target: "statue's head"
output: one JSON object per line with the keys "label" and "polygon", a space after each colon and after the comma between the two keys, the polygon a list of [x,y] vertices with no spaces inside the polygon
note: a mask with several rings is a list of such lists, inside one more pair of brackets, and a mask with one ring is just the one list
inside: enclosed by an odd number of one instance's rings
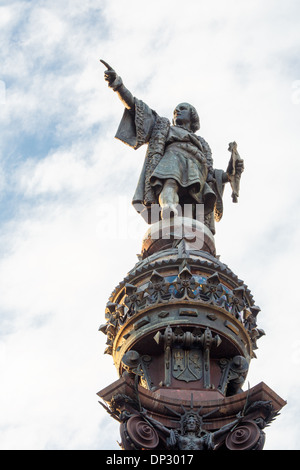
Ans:
{"label": "statue's head", "polygon": [[198,414],[197,414],[193,412],[188,412],[183,419],[182,427],[184,433],[189,432],[193,432],[197,435],[201,430],[201,419]]}
{"label": "statue's head", "polygon": [[194,132],[195,132],[200,129],[200,122],[198,114],[196,110],[193,106],[188,103],[181,103],[176,106],[176,107],[173,114],[173,122],[172,120],[173,125],[186,125],[188,122],[190,129]]}

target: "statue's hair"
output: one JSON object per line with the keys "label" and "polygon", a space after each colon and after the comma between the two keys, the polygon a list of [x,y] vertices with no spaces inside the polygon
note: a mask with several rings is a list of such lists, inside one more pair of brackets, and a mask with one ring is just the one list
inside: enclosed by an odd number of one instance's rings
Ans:
{"label": "statue's hair", "polygon": [[187,422],[191,416],[196,420],[197,426],[197,435],[199,435],[202,430],[202,424],[203,422],[201,416],[197,413],[193,411],[188,411],[190,412],[186,412],[182,417],[181,422],[181,430],[182,434],[184,434],[187,424]]}
{"label": "statue's hair", "polygon": [[[199,116],[195,108],[195,107],[188,103],[183,103],[186,104],[190,107],[191,121],[191,128],[192,132],[195,132],[200,129],[200,121]],[[173,119],[173,123],[174,125],[174,121]]]}

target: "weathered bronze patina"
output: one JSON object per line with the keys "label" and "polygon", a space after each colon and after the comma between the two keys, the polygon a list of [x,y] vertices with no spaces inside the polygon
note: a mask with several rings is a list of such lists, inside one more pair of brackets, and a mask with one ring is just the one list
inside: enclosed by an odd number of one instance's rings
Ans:
{"label": "weathered bronze patina", "polygon": [[203,137],[195,134],[200,128],[200,121],[196,109],[188,103],[183,102],[177,105],[174,110],[172,122],[168,119],[159,115],[140,99],[135,98],[125,86],[121,78],[106,62],[102,61],[106,66],[105,77],[109,85],[117,94],[125,108],[123,116],[115,137],[137,150],[144,144],[148,146],[144,164],[132,202],[135,208],[144,216],[148,223],[152,223],[150,211],[152,204],[159,204],[161,208],[161,217],[169,218],[170,212],[177,216],[179,211],[183,214],[184,205],[188,204],[194,206],[193,217],[196,217],[195,205],[204,204],[205,223],[215,234],[215,220],[219,221],[223,214],[223,205],[222,198],[225,184],[230,181],[233,191],[233,199],[236,203],[239,193],[239,182],[241,174],[244,169],[243,162],[237,151],[237,145],[235,141],[229,144],[231,156],[226,172],[218,169],[214,169],[211,149]]}

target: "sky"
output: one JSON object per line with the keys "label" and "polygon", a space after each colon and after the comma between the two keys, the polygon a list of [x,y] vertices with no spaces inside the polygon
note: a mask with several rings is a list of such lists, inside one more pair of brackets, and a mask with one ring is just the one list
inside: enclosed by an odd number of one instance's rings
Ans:
{"label": "sky", "polygon": [[245,164],[238,204],[232,204],[230,187],[224,190],[224,218],[217,224],[215,240],[218,255],[249,287],[257,305],[261,308],[257,323],[267,333],[258,342],[257,359],[252,360],[245,387],[264,382],[288,403],[267,430],[265,450],[299,450],[300,384],[300,318],[297,300],[300,226],[299,216],[300,36],[300,3],[296,0],[251,0],[247,2],[214,0],[151,0],[60,0],[0,1],[0,378],[0,450],[119,450],[119,425],[99,406],[97,392],[119,378],[111,357],[104,354],[106,338],[98,329],[104,322],[105,305],[111,293],[137,261],[142,239],[148,227],[130,204],[143,162],[145,147],[135,151],[114,138],[123,111],[122,104],[104,81],[102,59],[112,65],[134,95],[146,102],[162,116],[170,117],[177,102],[191,102],[199,112],[201,127],[199,133],[212,148],[215,168],[226,169],[229,157],[228,143],[235,140]]}

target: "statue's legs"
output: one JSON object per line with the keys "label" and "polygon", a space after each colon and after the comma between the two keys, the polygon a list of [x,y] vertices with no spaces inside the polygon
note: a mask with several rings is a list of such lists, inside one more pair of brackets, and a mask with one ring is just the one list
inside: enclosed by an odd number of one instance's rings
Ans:
{"label": "statue's legs", "polygon": [[164,181],[164,185],[159,197],[159,203],[161,207],[161,211],[162,219],[170,217],[170,213],[173,212],[175,218],[178,214],[177,207],[179,203],[178,189],[179,189],[177,182],[173,179],[168,179]]}

